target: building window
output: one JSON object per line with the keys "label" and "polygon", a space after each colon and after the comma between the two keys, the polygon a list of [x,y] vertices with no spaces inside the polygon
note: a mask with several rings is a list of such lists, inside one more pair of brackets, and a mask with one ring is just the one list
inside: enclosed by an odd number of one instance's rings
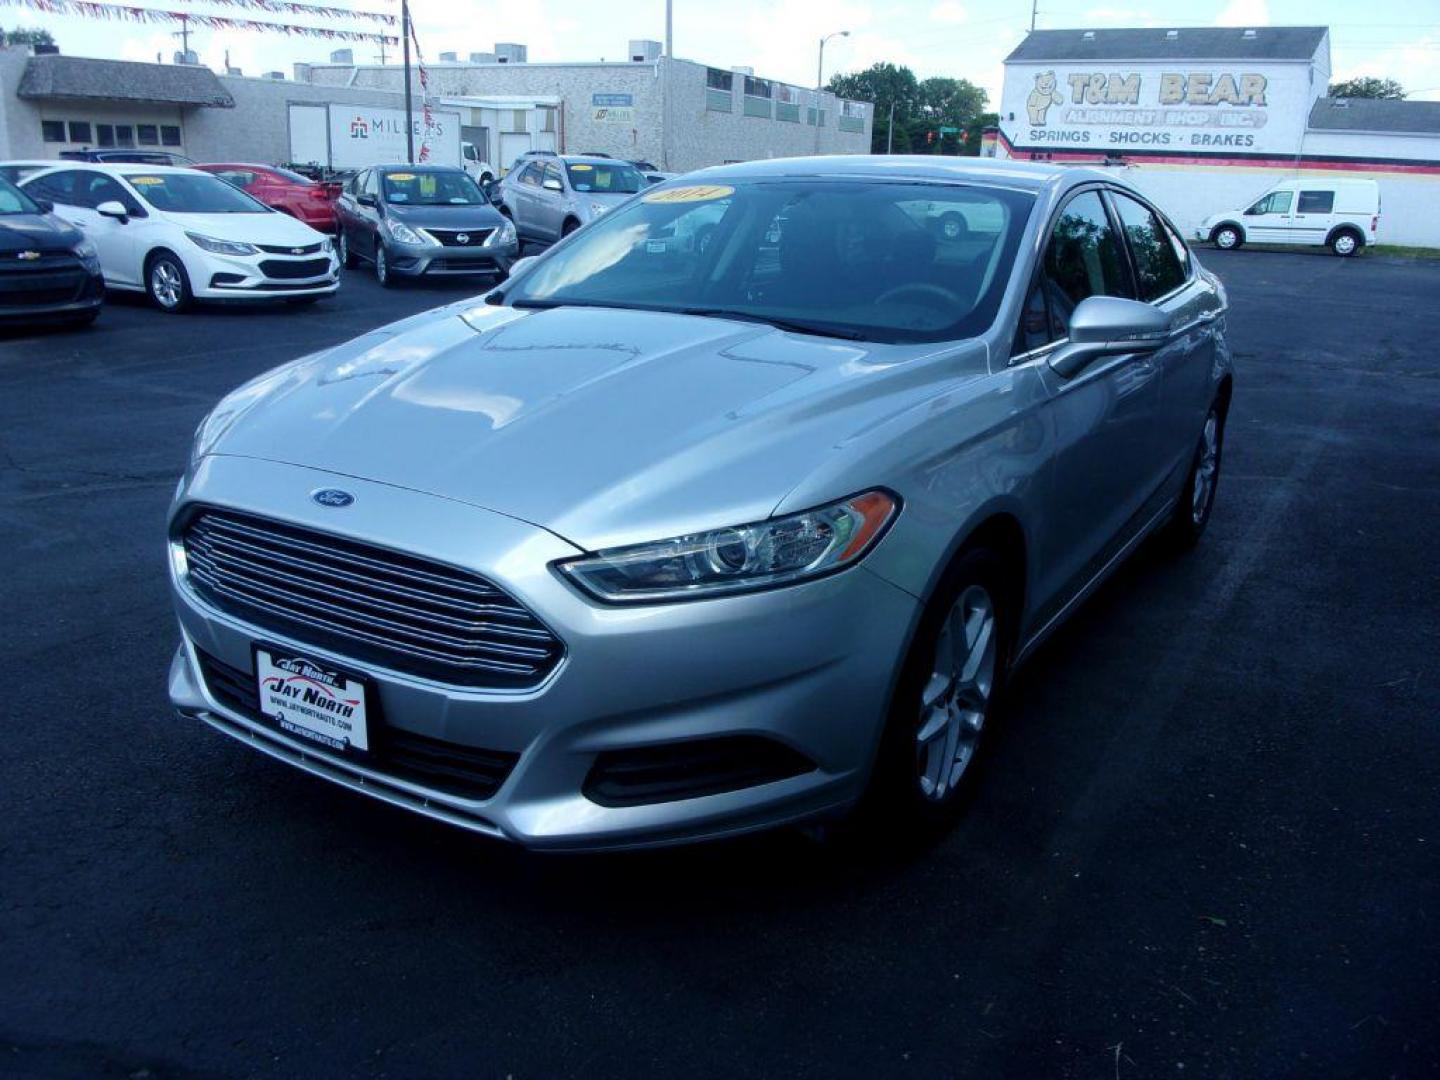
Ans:
{"label": "building window", "polygon": [[116,145],[120,147],[132,147],[135,145],[133,125],[116,125],[115,129]]}
{"label": "building window", "polygon": [[721,69],[707,68],[707,88],[728,93],[733,90],[733,73]]}
{"label": "building window", "polygon": [[516,110],[511,110],[512,114],[510,133],[524,133],[528,131],[527,122],[527,111],[518,109]]}
{"label": "building window", "polygon": [[141,124],[136,126],[136,137],[140,146],[159,146],[159,138],[157,125]]}
{"label": "building window", "polygon": [[706,85],[706,110],[728,113],[733,112],[733,73],[719,69],[707,68]]}
{"label": "building window", "polygon": [[541,110],[542,122],[542,130],[546,132],[552,132],[556,131],[556,119],[557,109],[553,108],[545,108]]}
{"label": "building window", "polygon": [[850,101],[843,101],[837,127],[842,131],[863,133],[865,124],[865,108],[863,103]]}
{"label": "building window", "polygon": [[160,131],[162,144],[165,146],[181,146],[181,131],[179,126],[175,125],[162,125]]}
{"label": "building window", "polygon": [[58,142],[62,143],[66,141],[65,123],[61,121],[42,121],[42,134],[44,142]]}
{"label": "building window", "polygon": [[744,114],[748,116],[769,119],[772,115],[772,84],[767,80],[746,76],[744,80]]}
{"label": "building window", "polygon": [[91,123],[72,121],[68,123],[69,141],[73,143],[88,143],[92,141]]}
{"label": "building window", "polygon": [[781,84],[775,87],[775,120],[796,123],[800,123],[800,91],[793,87]]}
{"label": "building window", "polygon": [[112,148],[116,146],[114,126],[109,124],[96,124],[97,145],[102,148]]}

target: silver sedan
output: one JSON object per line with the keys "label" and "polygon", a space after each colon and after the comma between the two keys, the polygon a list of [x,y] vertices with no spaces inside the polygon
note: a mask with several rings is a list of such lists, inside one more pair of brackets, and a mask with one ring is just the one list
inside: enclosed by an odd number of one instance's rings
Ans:
{"label": "silver sedan", "polygon": [[174,707],[255,749],[358,792],[482,833],[544,848],[621,847],[709,838],[797,821],[856,817],[896,829],[929,830],[953,820],[1001,710],[1001,691],[1027,656],[1140,543],[1154,533],[1178,548],[1197,542],[1212,512],[1232,383],[1224,291],[1154,205],[1109,173],[1035,165],[893,157],[778,161],[717,168],[654,187],[517,270],[506,285],[284,365],[233,392],[203,421],[169,518],[169,561],[182,637],[168,680]]}

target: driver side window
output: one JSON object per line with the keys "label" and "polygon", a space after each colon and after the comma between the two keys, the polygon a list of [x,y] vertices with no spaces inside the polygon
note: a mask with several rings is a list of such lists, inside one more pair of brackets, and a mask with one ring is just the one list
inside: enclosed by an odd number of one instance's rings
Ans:
{"label": "driver side window", "polygon": [[1055,218],[1038,274],[1022,310],[1013,352],[1018,355],[1068,337],[1070,316],[1079,303],[1090,296],[1099,295],[1133,298],[1134,294],[1117,235],[1101,197],[1097,191],[1084,191],[1070,200]]}
{"label": "driver side window", "polygon": [[1268,194],[1252,207],[1252,213],[1259,215],[1285,213],[1289,211],[1293,200],[1293,193],[1288,191],[1276,191]]}

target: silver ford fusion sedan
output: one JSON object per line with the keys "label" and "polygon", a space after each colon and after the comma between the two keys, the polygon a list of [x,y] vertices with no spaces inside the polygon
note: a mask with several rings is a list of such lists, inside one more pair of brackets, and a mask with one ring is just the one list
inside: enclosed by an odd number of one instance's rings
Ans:
{"label": "silver ford fusion sedan", "polygon": [[518,269],[504,286],[283,365],[229,394],[202,423],[168,522],[169,565],[183,638],[168,677],[174,707],[255,748],[353,790],[489,835],[543,848],[620,847],[691,840],[852,813],[898,829],[934,829],[954,816],[1010,673],[1150,533],[1183,546],[1197,541],[1212,511],[1232,383],[1224,291],[1155,206],[1108,172],[972,160],[845,157],[763,162],[712,169],[651,188]]}

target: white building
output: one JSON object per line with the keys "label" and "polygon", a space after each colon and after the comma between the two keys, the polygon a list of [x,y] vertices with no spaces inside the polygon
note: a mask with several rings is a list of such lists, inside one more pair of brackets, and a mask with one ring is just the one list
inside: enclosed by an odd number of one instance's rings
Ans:
{"label": "white building", "polygon": [[1033,32],[1006,58],[997,154],[1014,158],[1112,164],[1126,169],[1126,178],[1161,204],[1186,231],[1215,211],[1243,207],[1277,181],[1298,175],[1367,176],[1379,181],[1382,205],[1380,242],[1440,247],[1440,102],[1335,100],[1325,97],[1331,74],[1329,31],[1324,27],[1259,27],[1255,28],[1050,30]]}

